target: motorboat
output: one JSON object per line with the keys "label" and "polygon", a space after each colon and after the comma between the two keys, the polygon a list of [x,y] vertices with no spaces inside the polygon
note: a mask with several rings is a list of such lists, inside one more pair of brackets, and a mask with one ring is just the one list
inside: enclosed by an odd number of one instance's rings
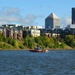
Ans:
{"label": "motorboat", "polygon": [[40,47],[36,47],[33,49],[28,51],[33,52],[48,52],[48,50],[45,50]]}

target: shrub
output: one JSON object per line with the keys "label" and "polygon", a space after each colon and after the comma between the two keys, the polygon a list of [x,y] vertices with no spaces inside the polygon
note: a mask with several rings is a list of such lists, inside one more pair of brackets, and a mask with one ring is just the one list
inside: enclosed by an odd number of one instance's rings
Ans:
{"label": "shrub", "polygon": [[20,45],[19,48],[24,49],[24,46],[22,45]]}

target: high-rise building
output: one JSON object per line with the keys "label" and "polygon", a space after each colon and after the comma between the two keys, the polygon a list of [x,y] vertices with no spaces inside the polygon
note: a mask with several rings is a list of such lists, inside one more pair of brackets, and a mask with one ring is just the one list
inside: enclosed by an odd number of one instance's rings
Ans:
{"label": "high-rise building", "polygon": [[60,19],[53,13],[51,13],[45,20],[45,29],[53,29],[60,28]]}
{"label": "high-rise building", "polygon": [[75,24],[75,8],[72,8],[72,24]]}

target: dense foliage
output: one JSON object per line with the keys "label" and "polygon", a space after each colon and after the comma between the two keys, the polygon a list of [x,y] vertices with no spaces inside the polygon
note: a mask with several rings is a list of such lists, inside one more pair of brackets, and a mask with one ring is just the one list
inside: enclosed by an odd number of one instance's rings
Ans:
{"label": "dense foliage", "polygon": [[34,48],[34,39],[31,37],[27,36],[24,40],[24,45],[29,48]]}
{"label": "dense foliage", "polygon": [[1,34],[0,35],[0,48],[3,49],[24,49],[28,48],[32,49],[36,46],[42,46],[43,50],[44,48],[55,49],[61,49],[66,48],[67,45],[73,48],[75,48],[75,40],[74,36],[70,35],[68,35],[59,42],[57,38],[55,37],[50,37],[42,35],[43,36],[36,37],[28,36],[27,34],[26,38],[25,38],[21,40],[14,40],[12,37],[6,38]]}
{"label": "dense foliage", "polygon": [[70,35],[67,35],[64,39],[65,43],[73,48],[75,48],[75,40],[74,36]]}

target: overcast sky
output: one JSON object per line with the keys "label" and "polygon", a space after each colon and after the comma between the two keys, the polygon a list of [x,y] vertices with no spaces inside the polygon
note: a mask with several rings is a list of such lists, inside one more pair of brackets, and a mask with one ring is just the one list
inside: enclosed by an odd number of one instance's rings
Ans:
{"label": "overcast sky", "polygon": [[26,26],[30,26],[32,25],[43,26],[44,28],[45,24],[45,18],[51,13],[53,13],[60,18],[60,26],[63,27],[64,27],[71,23],[71,11],[72,7],[75,7],[75,0],[0,0],[0,25],[4,24],[13,23],[20,24]]}

